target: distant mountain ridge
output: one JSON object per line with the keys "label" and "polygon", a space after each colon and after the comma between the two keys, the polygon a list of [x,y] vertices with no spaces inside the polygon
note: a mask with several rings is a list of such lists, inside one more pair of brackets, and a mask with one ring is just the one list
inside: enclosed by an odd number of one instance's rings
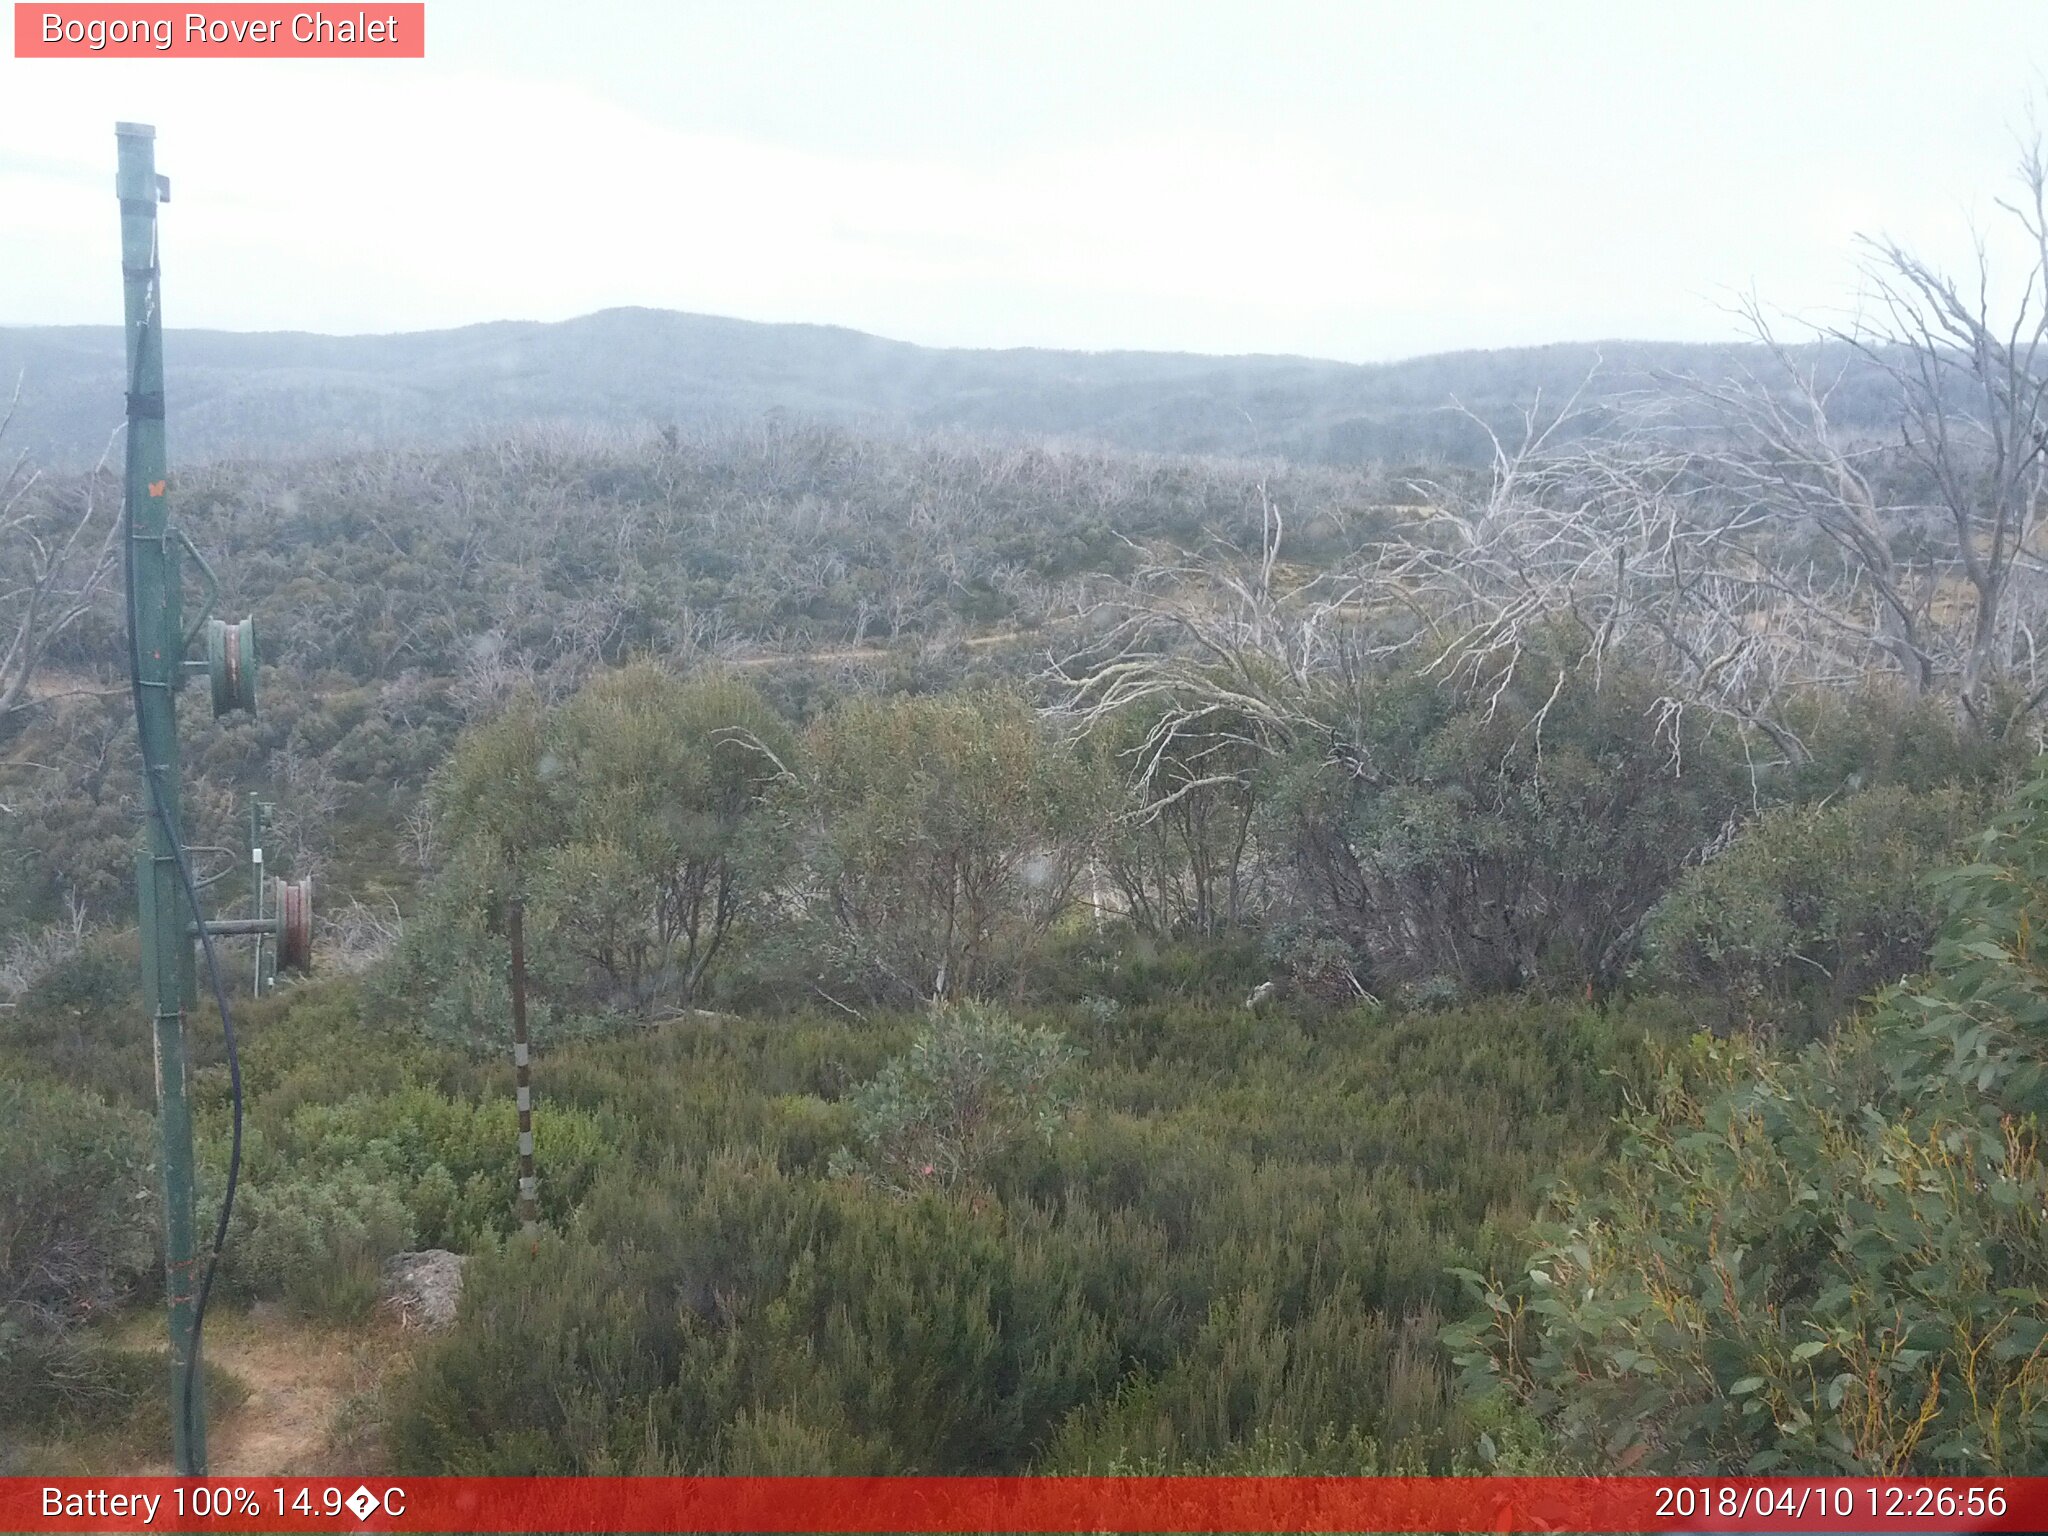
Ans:
{"label": "distant mountain ridge", "polygon": [[[355,336],[172,329],[166,340],[168,406],[173,458],[263,457],[406,445],[439,446],[537,421],[630,428],[755,420],[772,413],[890,432],[946,428],[1082,440],[1157,452],[1273,456],[1311,463],[1474,461],[1486,453],[1485,434],[1449,407],[1454,397],[1489,421],[1511,425],[1536,398],[1563,400],[1600,360],[1596,398],[1647,388],[1668,374],[1721,375],[1758,357],[1742,346],[1626,341],[1440,354],[1396,363],[1357,365],[1299,357],[929,348],[832,326],[764,323],[649,309],[613,309],[561,322],[494,322],[441,331]],[[22,379],[21,405],[9,440],[50,465],[73,466],[95,459],[122,415],[122,335],[117,327],[0,327],[0,398]]]}

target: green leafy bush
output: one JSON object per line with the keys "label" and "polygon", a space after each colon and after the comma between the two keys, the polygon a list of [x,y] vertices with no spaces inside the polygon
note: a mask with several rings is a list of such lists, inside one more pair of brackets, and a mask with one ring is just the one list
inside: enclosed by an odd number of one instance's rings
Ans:
{"label": "green leafy bush", "polygon": [[110,1013],[138,996],[136,955],[105,943],[87,943],[51,968],[30,989],[23,1003],[29,1009],[67,1012],[75,1016]]}
{"label": "green leafy bush", "polygon": [[[461,1099],[417,1083],[406,1083],[391,1092],[353,1095],[338,1102],[304,1102],[279,1122],[264,1117],[249,1147],[246,1169],[249,1189],[260,1204],[265,1183],[302,1190],[293,1203],[319,1209],[311,1227],[319,1227],[327,1212],[355,1213],[373,1234],[396,1230],[381,1218],[392,1201],[404,1213],[405,1240],[464,1249],[486,1244],[493,1234],[513,1230],[516,1180],[515,1109],[509,1097]],[[536,1164],[539,1171],[542,1215],[551,1221],[565,1220],[613,1152],[612,1142],[592,1113],[542,1099],[534,1115]]]}
{"label": "green leafy bush", "polygon": [[1107,919],[1099,924],[1078,922],[1061,928],[1033,948],[1020,969],[1015,990],[1018,998],[1042,1006],[1081,1006],[1091,998],[1127,1006],[1171,1000],[1184,1004],[1241,1003],[1249,992],[1272,973],[1257,932],[1210,936],[1197,940],[1161,938],[1120,921]]}
{"label": "green leafy bush", "polygon": [[[160,1349],[128,1349],[84,1332],[36,1339],[0,1367],[0,1424],[44,1443],[16,1447],[0,1436],[0,1476],[92,1474],[113,1455],[139,1463],[159,1456],[172,1435],[164,1356]],[[248,1399],[247,1386],[211,1358],[205,1362],[203,1388],[211,1422],[217,1422]],[[51,1465],[51,1449],[75,1457],[75,1466]]]}
{"label": "green leafy bush", "polygon": [[1867,1475],[2018,1472],[2040,1466],[2048,1452],[2048,1182],[2039,1140],[2048,1087],[2048,962],[2036,940],[2048,915],[2048,778],[2040,779],[1982,841],[1975,861],[1939,879],[1946,914],[1929,982],[1887,998],[1871,1016],[1787,1062],[1750,1043],[1700,1043],[1634,1115],[1619,1162],[1586,1194],[1565,1193],[1512,1284],[1467,1274],[1484,1308],[1449,1336],[1475,1387],[1503,1388],[1588,1456],[1647,1469],[1821,1471]]}
{"label": "green leafy bush", "polygon": [[1601,676],[1575,662],[1568,635],[1503,678],[1474,681],[1411,674],[1358,686],[1355,696],[1327,704],[1341,757],[1318,738],[1294,748],[1273,789],[1265,836],[1285,854],[1291,912],[1275,930],[1307,940],[1307,974],[1386,994],[1402,983],[1441,977],[1462,993],[1509,990],[1533,984],[1608,985],[1622,978],[1644,916],[1741,803],[1740,758],[1732,734],[1684,716],[1656,730],[1658,684],[1647,676],[1612,667]]}
{"label": "green leafy bush", "polygon": [[1952,700],[1933,692],[1916,697],[1897,684],[1874,677],[1852,691],[1815,691],[1789,701],[1788,718],[1809,751],[1805,761],[1757,764],[1758,780],[1768,799],[1784,803],[1816,804],[1842,794],[1889,786],[1920,794],[1957,787],[1977,792],[2007,793],[2031,771],[2037,748],[2026,731],[1988,732],[1974,729],[1960,718]]}
{"label": "green leafy bush", "polygon": [[357,1169],[347,1169],[312,1178],[302,1176],[276,1181],[253,1182],[238,1195],[235,1233],[223,1256],[221,1279],[225,1293],[249,1299],[276,1299],[312,1316],[361,1317],[376,1303],[381,1261],[413,1245],[415,1232],[411,1213],[397,1188]]}
{"label": "green leafy bush", "polygon": [[0,1416],[31,1411],[38,1401],[91,1391],[89,1373],[81,1376],[64,1338],[70,1331],[126,1298],[153,1265],[149,1125],[141,1116],[65,1086],[0,1077],[0,1383]]}
{"label": "green leafy bush", "polygon": [[[506,878],[484,853],[472,846],[460,848],[427,884],[387,963],[371,974],[367,995],[375,1011],[439,1043],[475,1052],[510,1049],[510,949],[504,926]],[[590,1032],[597,1022],[564,1006],[585,998],[583,969],[547,922],[529,919],[525,930],[529,1037],[541,1046]]]}
{"label": "green leafy bush", "polygon": [[[222,1275],[228,1296],[276,1300],[312,1315],[356,1317],[374,1300],[381,1260],[407,1246],[444,1246],[467,1252],[487,1247],[516,1228],[516,1117],[508,1063],[480,1063],[467,1051],[431,1043],[380,1018],[353,981],[307,986],[247,1008],[242,1056],[248,1105],[242,1182]],[[549,1222],[567,1221],[602,1167],[617,1157],[617,1133],[600,1114],[558,1099],[544,1083],[534,1117],[542,1216]],[[224,1074],[214,1070],[194,1078],[200,1114],[203,1212],[219,1199],[228,1141],[228,1102]]]}
{"label": "green leafy bush", "polygon": [[1650,918],[1645,935],[1645,972],[1657,984],[1723,1004],[1730,1024],[1767,1024],[1809,1033],[1830,1023],[1865,994],[1921,969],[1938,927],[1940,905],[1925,880],[1983,815],[1979,797],[1955,788],[1920,792],[1890,787],[1863,791],[1823,805],[1775,807],[1746,824],[1722,853],[1684,873]]}
{"label": "green leafy bush", "polygon": [[610,1005],[648,1012],[661,1005],[698,1001],[738,922],[774,889],[780,851],[760,813],[764,797],[794,755],[788,727],[751,684],[736,675],[702,674],[683,679],[644,662],[596,679],[558,712],[551,723],[553,783],[564,801],[562,841],[536,870],[534,916],[582,968],[585,991],[595,984]]}
{"label": "green leafy bush", "polygon": [[671,1167],[606,1179],[572,1237],[486,1256],[471,1266],[462,1321],[402,1385],[393,1421],[394,1449],[402,1466],[466,1471],[879,1471],[1016,1466],[1020,1450],[1048,1435],[1061,1412],[1114,1375],[1115,1357],[1066,1274],[1043,1265],[1021,1266],[1006,1248],[998,1217],[952,1202],[887,1200],[845,1181],[792,1178],[750,1157],[724,1155],[702,1169]]}
{"label": "green leafy bush", "polygon": [[808,975],[897,1006],[998,994],[1068,911],[1099,831],[1106,791],[1096,771],[1049,731],[1021,697],[1009,693],[963,692],[928,698],[851,698],[816,723],[806,736],[802,780],[782,785],[779,804],[802,860],[806,920],[796,926]]}
{"label": "green leafy bush", "polygon": [[0,1314],[24,1329],[58,1327],[101,1311],[118,1300],[150,1264],[150,1134],[146,1119],[64,1086],[0,1077]]}
{"label": "green leafy bush", "polygon": [[876,1078],[852,1097],[860,1154],[844,1153],[834,1168],[841,1173],[859,1172],[884,1187],[907,1193],[923,1189],[949,1189],[983,1179],[990,1163],[1016,1142],[1032,1135],[1050,1143],[1069,1110],[1065,1084],[1078,1053],[1050,1029],[1027,1028],[989,1005],[967,1003],[935,1010],[903,1056],[891,1061]]}
{"label": "green leafy bush", "polygon": [[[13,1011],[0,1012],[0,1044],[40,1074],[49,1074],[73,1087],[135,1107],[154,1105],[154,1076],[149,1036],[139,1000],[139,961],[133,935],[117,940],[94,938],[50,968],[29,988]],[[198,1042],[203,1052],[212,1046],[209,1040]]]}
{"label": "green leafy bush", "polygon": [[707,672],[683,678],[647,662],[597,676],[563,704],[550,708],[529,694],[463,735],[431,787],[436,834],[447,855],[422,912],[402,941],[385,996],[407,1000],[442,1037],[481,1039],[507,1014],[506,904],[516,896],[526,901],[527,968],[536,1001],[535,1039],[554,1034],[557,1019],[650,1014],[699,1001],[729,947],[735,928],[774,888],[781,848],[761,803],[793,754],[787,726],[753,686],[740,677]]}

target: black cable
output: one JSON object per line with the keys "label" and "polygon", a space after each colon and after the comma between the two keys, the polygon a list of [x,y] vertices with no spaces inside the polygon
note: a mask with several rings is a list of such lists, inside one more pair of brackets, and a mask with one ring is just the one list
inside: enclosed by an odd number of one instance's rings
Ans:
{"label": "black cable", "polygon": [[[228,1232],[239,1181],[243,1139],[244,1104],[237,1039],[212,937],[204,928],[195,881],[183,850],[173,839],[176,862],[200,936],[210,986],[221,1018],[231,1091],[231,1145],[223,1195],[207,1262],[196,1297],[192,1333],[192,1346],[182,1390],[182,1411],[189,1444],[195,1421],[194,1395],[197,1372],[191,1367],[198,1362],[208,1304]],[[152,777],[152,791],[160,822],[170,826],[160,789]]]}
{"label": "black cable", "polygon": [[[201,914],[197,885],[157,776],[161,769],[144,758],[144,776],[153,812],[175,861],[204,953],[209,983],[220,1014],[231,1084],[232,1132],[226,1182],[209,1257],[196,1295],[190,1350],[182,1372],[180,1409],[187,1445],[193,1443],[196,1424],[195,1385],[208,1303],[228,1231],[239,1180],[243,1140],[244,1101],[237,1040],[213,941]],[[141,653],[136,606],[132,496],[124,493],[122,523],[132,695],[140,739],[144,733],[144,702]],[[159,296],[153,275],[143,329],[155,323]],[[138,379],[131,379],[130,402],[136,400]],[[172,661],[173,668],[183,666],[182,650]],[[151,272],[156,270],[156,251],[152,251]],[[138,337],[137,359],[141,357],[141,341]],[[174,679],[164,685],[175,689]]]}

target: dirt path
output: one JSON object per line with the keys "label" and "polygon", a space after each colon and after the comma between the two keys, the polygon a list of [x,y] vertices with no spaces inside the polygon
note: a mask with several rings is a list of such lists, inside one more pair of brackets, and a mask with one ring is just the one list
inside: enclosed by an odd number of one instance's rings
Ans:
{"label": "dirt path", "polygon": [[309,1475],[332,1469],[335,1432],[347,1408],[376,1386],[384,1368],[404,1346],[396,1329],[384,1323],[354,1331],[239,1317],[208,1340],[208,1353],[250,1390],[248,1400],[223,1419],[210,1444],[210,1469],[218,1474]]}
{"label": "dirt path", "polygon": [[[315,1475],[344,1470],[372,1470],[354,1465],[361,1454],[350,1445],[349,1423],[390,1366],[409,1352],[412,1336],[381,1319],[355,1330],[306,1322],[279,1315],[225,1313],[208,1317],[206,1340],[207,1361],[226,1370],[248,1391],[247,1399],[209,1424],[209,1472],[213,1475]],[[169,1462],[137,1470],[145,1475],[169,1473]]]}
{"label": "dirt path", "polygon": [[[810,664],[836,664],[840,663],[879,664],[897,654],[897,648],[886,644],[875,643],[818,651],[791,651],[741,657],[733,664],[743,668],[754,668]],[[1000,631],[963,638],[958,642],[963,649],[977,650],[1034,637],[1027,631]]]}

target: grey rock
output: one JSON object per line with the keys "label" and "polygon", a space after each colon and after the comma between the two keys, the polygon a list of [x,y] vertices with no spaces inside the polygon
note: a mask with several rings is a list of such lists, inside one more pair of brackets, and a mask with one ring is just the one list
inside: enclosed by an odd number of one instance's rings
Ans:
{"label": "grey rock", "polygon": [[385,1261],[382,1272],[382,1292],[387,1303],[395,1310],[404,1324],[440,1332],[453,1324],[459,1305],[467,1256],[441,1249],[397,1253]]}

